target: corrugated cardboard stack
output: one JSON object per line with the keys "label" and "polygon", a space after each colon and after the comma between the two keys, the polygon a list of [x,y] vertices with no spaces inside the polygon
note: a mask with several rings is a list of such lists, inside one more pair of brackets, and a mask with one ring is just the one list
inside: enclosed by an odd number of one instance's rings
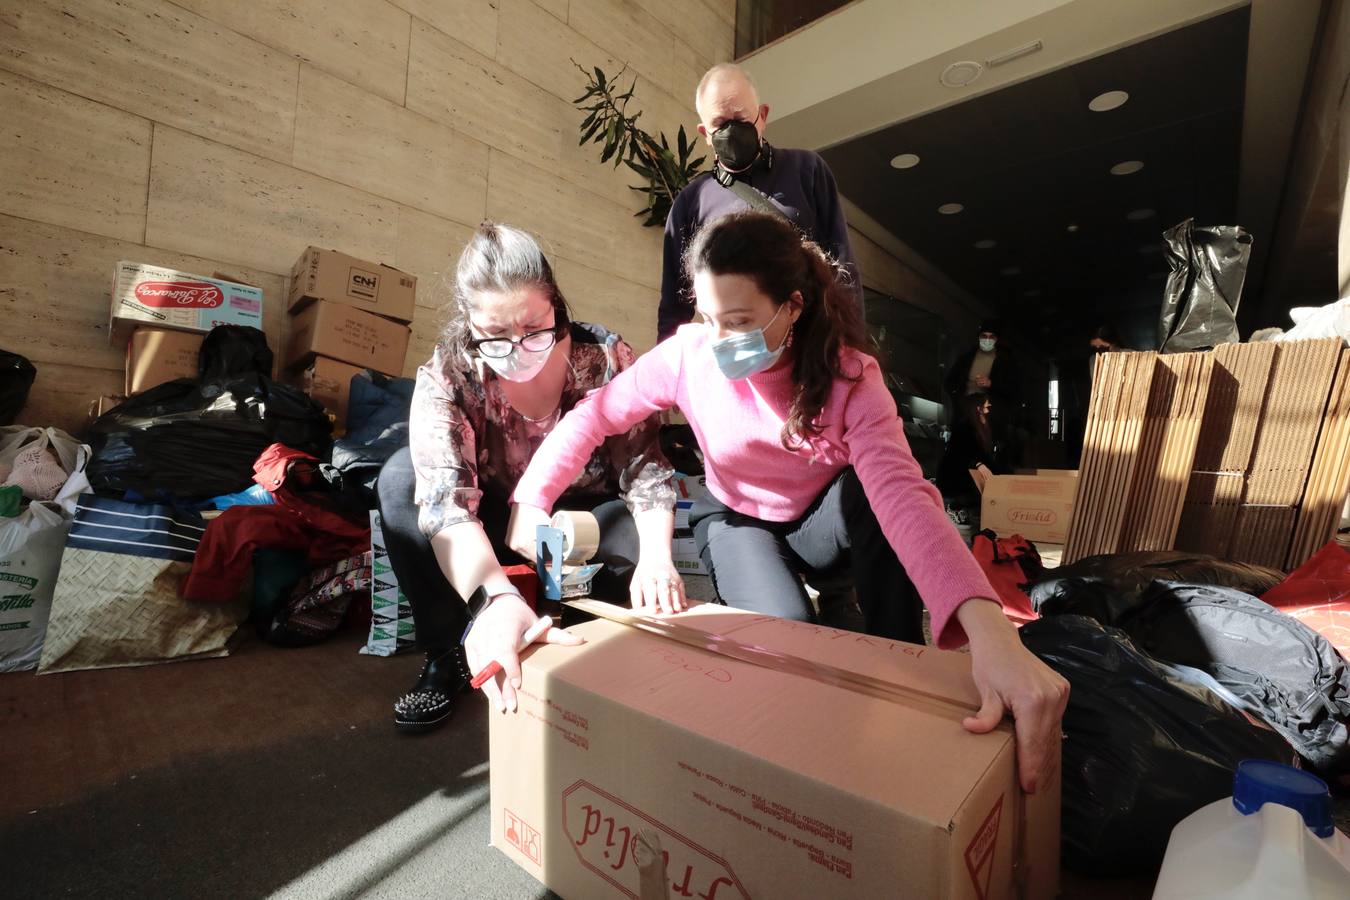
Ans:
{"label": "corrugated cardboard stack", "polygon": [[1212,352],[1160,356],[1150,353],[1108,354],[1096,371],[1075,517],[1064,558],[1067,563],[1091,554],[1174,548],[1282,568],[1295,568],[1332,535],[1350,480],[1346,449],[1350,434],[1346,349],[1334,340],[1224,345]]}
{"label": "corrugated cardboard stack", "polygon": [[[1338,421],[1331,391],[1345,352],[1339,339],[1283,342],[1273,345],[1274,353],[1255,350],[1261,345],[1239,345],[1216,359],[1216,367],[1233,364],[1228,373],[1237,383],[1241,421],[1232,424],[1236,453],[1224,462],[1235,467],[1216,473],[1217,479],[1230,482],[1216,502],[1202,495],[1188,501],[1179,548],[1282,568],[1296,568],[1310,553],[1299,554],[1294,546],[1294,531],[1309,485],[1315,450],[1324,431],[1331,440]],[[1206,419],[1206,430],[1219,430],[1214,439],[1222,441],[1222,424],[1230,420],[1225,410],[1219,408],[1214,426]],[[1333,528],[1313,539],[1309,531],[1304,534],[1314,548],[1332,537]],[[1252,416],[1255,387],[1263,388],[1259,411]],[[1234,505],[1231,496],[1240,490],[1240,501]],[[1249,458],[1245,466],[1236,466],[1243,455]],[[1309,496],[1316,507],[1320,498]],[[1346,490],[1342,479],[1341,497]]]}
{"label": "corrugated cardboard stack", "polygon": [[293,267],[288,307],[292,320],[282,364],[302,388],[336,416],[339,429],[345,425],[351,378],[365,369],[393,376],[402,375],[415,305],[416,278],[386,265],[368,262],[336,251],[309,246]]}

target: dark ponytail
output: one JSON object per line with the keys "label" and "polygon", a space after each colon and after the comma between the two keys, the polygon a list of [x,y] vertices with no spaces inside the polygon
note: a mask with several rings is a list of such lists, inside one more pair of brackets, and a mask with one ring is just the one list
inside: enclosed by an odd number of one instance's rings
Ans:
{"label": "dark ponytail", "polygon": [[687,250],[684,261],[690,283],[698,273],[706,271],[714,275],[736,274],[752,278],[759,289],[781,307],[798,290],[803,298],[802,310],[790,333],[794,391],[788,418],[780,434],[783,446],[791,451],[821,432],[816,422],[837,378],[856,382],[862,373],[843,371],[841,353],[846,348],[871,353],[856,296],[845,270],[832,261],[816,243],[802,237],[791,224],[777,215],[745,210],[723,216],[703,226]]}

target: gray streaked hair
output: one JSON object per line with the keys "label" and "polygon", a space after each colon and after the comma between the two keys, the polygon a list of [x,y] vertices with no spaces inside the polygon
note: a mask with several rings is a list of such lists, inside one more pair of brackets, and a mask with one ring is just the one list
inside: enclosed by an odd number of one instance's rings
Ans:
{"label": "gray streaked hair", "polygon": [[559,324],[571,321],[570,311],[558,285],[552,268],[539,243],[531,234],[514,226],[484,221],[460,254],[454,274],[446,273],[439,282],[438,293],[450,295],[443,304],[447,320],[440,337],[451,358],[473,363],[468,349],[469,333],[469,315],[475,307],[476,296],[486,292],[514,292],[530,288],[542,288],[549,296]]}
{"label": "gray streaked hair", "polygon": [[729,62],[714,64],[702,77],[696,89],[694,101],[696,109],[711,80],[733,74],[736,74],[745,79],[754,92],[757,100],[759,99],[758,88],[753,76],[746,70],[738,64]]}

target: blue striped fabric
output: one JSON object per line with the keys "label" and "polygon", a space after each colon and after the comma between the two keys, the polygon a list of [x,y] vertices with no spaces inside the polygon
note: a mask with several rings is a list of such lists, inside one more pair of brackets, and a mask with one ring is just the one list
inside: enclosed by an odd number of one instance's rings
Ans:
{"label": "blue striped fabric", "polygon": [[127,555],[189,562],[193,560],[205,528],[205,522],[197,513],[162,504],[140,504],[116,500],[85,493],[78,498],[74,520],[66,543],[67,547]]}

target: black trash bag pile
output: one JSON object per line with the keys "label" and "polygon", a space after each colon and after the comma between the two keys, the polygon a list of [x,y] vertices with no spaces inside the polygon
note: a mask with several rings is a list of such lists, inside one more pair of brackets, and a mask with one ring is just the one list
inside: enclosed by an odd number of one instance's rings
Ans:
{"label": "black trash bag pile", "polygon": [[1189,219],[1164,232],[1170,274],[1166,283],[1159,324],[1159,351],[1172,353],[1206,349],[1240,341],[1236,318],[1252,244],[1252,237],[1239,226],[1197,226]]}
{"label": "black trash bag pile", "polygon": [[1282,736],[1256,722],[1223,700],[1206,674],[1161,663],[1140,651],[1125,633],[1084,616],[1060,615],[1034,621],[1021,628],[1022,641],[1030,650],[1070,682],[1071,692],[1063,723],[1062,844],[1064,865],[1089,874],[1118,875],[1155,871],[1161,863],[1173,826],[1202,806],[1230,795],[1235,768],[1242,759],[1258,758],[1293,764],[1296,757]]}
{"label": "black trash bag pile", "polygon": [[0,350],[0,426],[11,425],[15,423],[27,401],[30,390],[36,378],[36,369],[28,359],[20,355]]}
{"label": "black trash bag pile", "polygon": [[170,381],[150,389],[113,408],[91,424],[85,434],[94,451],[86,471],[95,492],[109,496],[194,502],[240,491],[253,485],[254,463],[265,448],[278,442],[325,460],[331,448],[331,425],[322,407],[296,388],[275,382],[266,374],[271,364],[263,333],[253,328],[220,325],[206,337],[199,359],[199,371],[214,373],[211,377]]}
{"label": "black trash bag pile", "polygon": [[1350,773],[1350,667],[1330,642],[1302,622],[1239,590],[1205,585],[1157,582],[1147,591],[1141,605],[1118,623],[1140,649],[1157,659],[1203,671],[1223,687],[1231,704],[1260,718],[1285,738],[1292,748],[1324,775],[1332,779]]}
{"label": "black trash bag pile", "polygon": [[1176,582],[1232,588],[1249,594],[1260,595],[1282,581],[1285,574],[1276,569],[1218,559],[1207,555],[1176,551],[1145,551],[1130,553],[1092,556],[1058,568],[1028,588],[1027,593],[1034,609],[1043,616],[1070,614],[1086,615],[1106,625],[1117,625],[1123,616],[1140,605],[1154,581]]}

